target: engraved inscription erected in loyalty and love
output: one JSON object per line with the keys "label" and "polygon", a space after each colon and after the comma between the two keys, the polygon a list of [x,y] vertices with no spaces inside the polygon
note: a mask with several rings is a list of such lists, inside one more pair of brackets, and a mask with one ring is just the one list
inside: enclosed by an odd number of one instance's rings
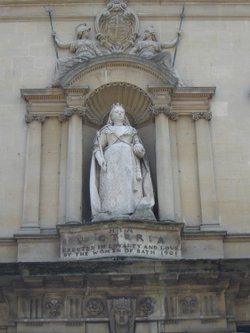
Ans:
{"label": "engraved inscription erected in loyalty and love", "polygon": [[110,227],[110,228],[72,232],[63,232],[61,235],[61,258],[65,260],[70,260],[100,258],[118,256],[124,257],[126,256],[131,257],[160,258],[179,258],[181,254],[179,230],[175,229],[169,230],[151,230],[140,228]]}

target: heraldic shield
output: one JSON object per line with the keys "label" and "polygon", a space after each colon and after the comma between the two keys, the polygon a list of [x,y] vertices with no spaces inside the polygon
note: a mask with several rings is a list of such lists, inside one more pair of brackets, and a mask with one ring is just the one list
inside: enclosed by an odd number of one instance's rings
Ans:
{"label": "heraldic shield", "polygon": [[126,2],[122,0],[112,0],[107,4],[107,8],[100,13],[96,18],[95,27],[97,35],[97,38],[102,46],[105,47],[112,52],[124,52],[128,48],[133,46],[135,41],[138,36],[139,30],[139,21],[137,16],[134,11],[128,8]]}

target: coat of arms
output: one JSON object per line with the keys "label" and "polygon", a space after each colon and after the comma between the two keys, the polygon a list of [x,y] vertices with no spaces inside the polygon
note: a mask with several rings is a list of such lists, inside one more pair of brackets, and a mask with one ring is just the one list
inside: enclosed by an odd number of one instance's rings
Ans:
{"label": "coat of arms", "polygon": [[97,38],[102,46],[106,48],[112,52],[123,52],[128,48],[133,46],[135,41],[138,36],[139,28],[139,21],[137,15],[128,7],[126,2],[122,0],[110,0],[107,5],[107,8],[100,13],[96,18],[95,27],[97,35]]}

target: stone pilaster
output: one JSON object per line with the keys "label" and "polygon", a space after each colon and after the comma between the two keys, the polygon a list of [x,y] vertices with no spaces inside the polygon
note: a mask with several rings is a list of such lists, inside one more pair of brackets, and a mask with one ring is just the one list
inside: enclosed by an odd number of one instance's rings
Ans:
{"label": "stone pilaster", "polygon": [[67,161],[66,184],[66,223],[82,223],[82,156],[82,139],[82,117],[84,117],[86,112],[85,108],[81,107],[77,108],[77,107],[72,108],[68,107],[65,111],[64,117],[69,117],[68,132],[68,144]]}
{"label": "stone pilaster", "polygon": [[26,150],[25,177],[24,189],[23,210],[23,215],[21,227],[21,231],[26,232],[39,232],[40,229],[39,224],[40,184],[41,160],[42,131],[42,124],[45,120],[45,116],[42,114],[26,114],[25,120],[28,125],[27,143]]}
{"label": "stone pilaster", "polygon": [[159,220],[175,220],[174,192],[173,175],[172,165],[171,150],[170,137],[169,124],[169,120],[178,120],[178,114],[172,111],[170,104],[171,100],[170,95],[166,95],[166,102],[164,106],[163,104],[159,105],[155,104],[153,111],[155,117],[156,137],[156,157],[157,179],[158,202],[159,212]]}
{"label": "stone pilaster", "polygon": [[66,186],[67,164],[67,155],[68,133],[68,121],[66,120],[70,119],[63,114],[59,116],[59,120],[61,124],[61,128],[60,149],[60,156],[59,167],[60,173],[59,182],[59,186],[58,211],[58,224],[63,224],[65,223],[66,213]]}
{"label": "stone pilaster", "polygon": [[196,112],[192,114],[192,117],[195,122],[196,135],[197,139],[197,149],[198,167],[199,179],[200,191],[201,213],[201,230],[205,230],[212,229],[219,226],[218,218],[217,201],[215,183],[215,178],[213,162],[213,157],[209,122],[212,118],[212,113],[208,111],[206,112]]}

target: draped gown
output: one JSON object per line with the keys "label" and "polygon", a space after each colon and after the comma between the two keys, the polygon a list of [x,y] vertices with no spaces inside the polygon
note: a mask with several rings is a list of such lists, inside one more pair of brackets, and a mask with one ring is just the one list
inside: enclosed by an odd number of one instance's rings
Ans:
{"label": "draped gown", "polygon": [[[98,132],[95,140],[91,167],[90,188],[92,216],[98,219],[98,216],[109,217],[115,217],[128,216],[133,214],[139,209],[151,209],[154,204],[154,199],[151,178],[148,165],[145,158],[136,156],[134,149],[134,145],[141,145],[142,155],[144,155],[145,151],[135,129],[130,126],[122,126],[106,125]],[[107,170],[102,170],[99,166],[96,160],[95,155],[97,151],[100,151],[106,162],[107,166]]]}

